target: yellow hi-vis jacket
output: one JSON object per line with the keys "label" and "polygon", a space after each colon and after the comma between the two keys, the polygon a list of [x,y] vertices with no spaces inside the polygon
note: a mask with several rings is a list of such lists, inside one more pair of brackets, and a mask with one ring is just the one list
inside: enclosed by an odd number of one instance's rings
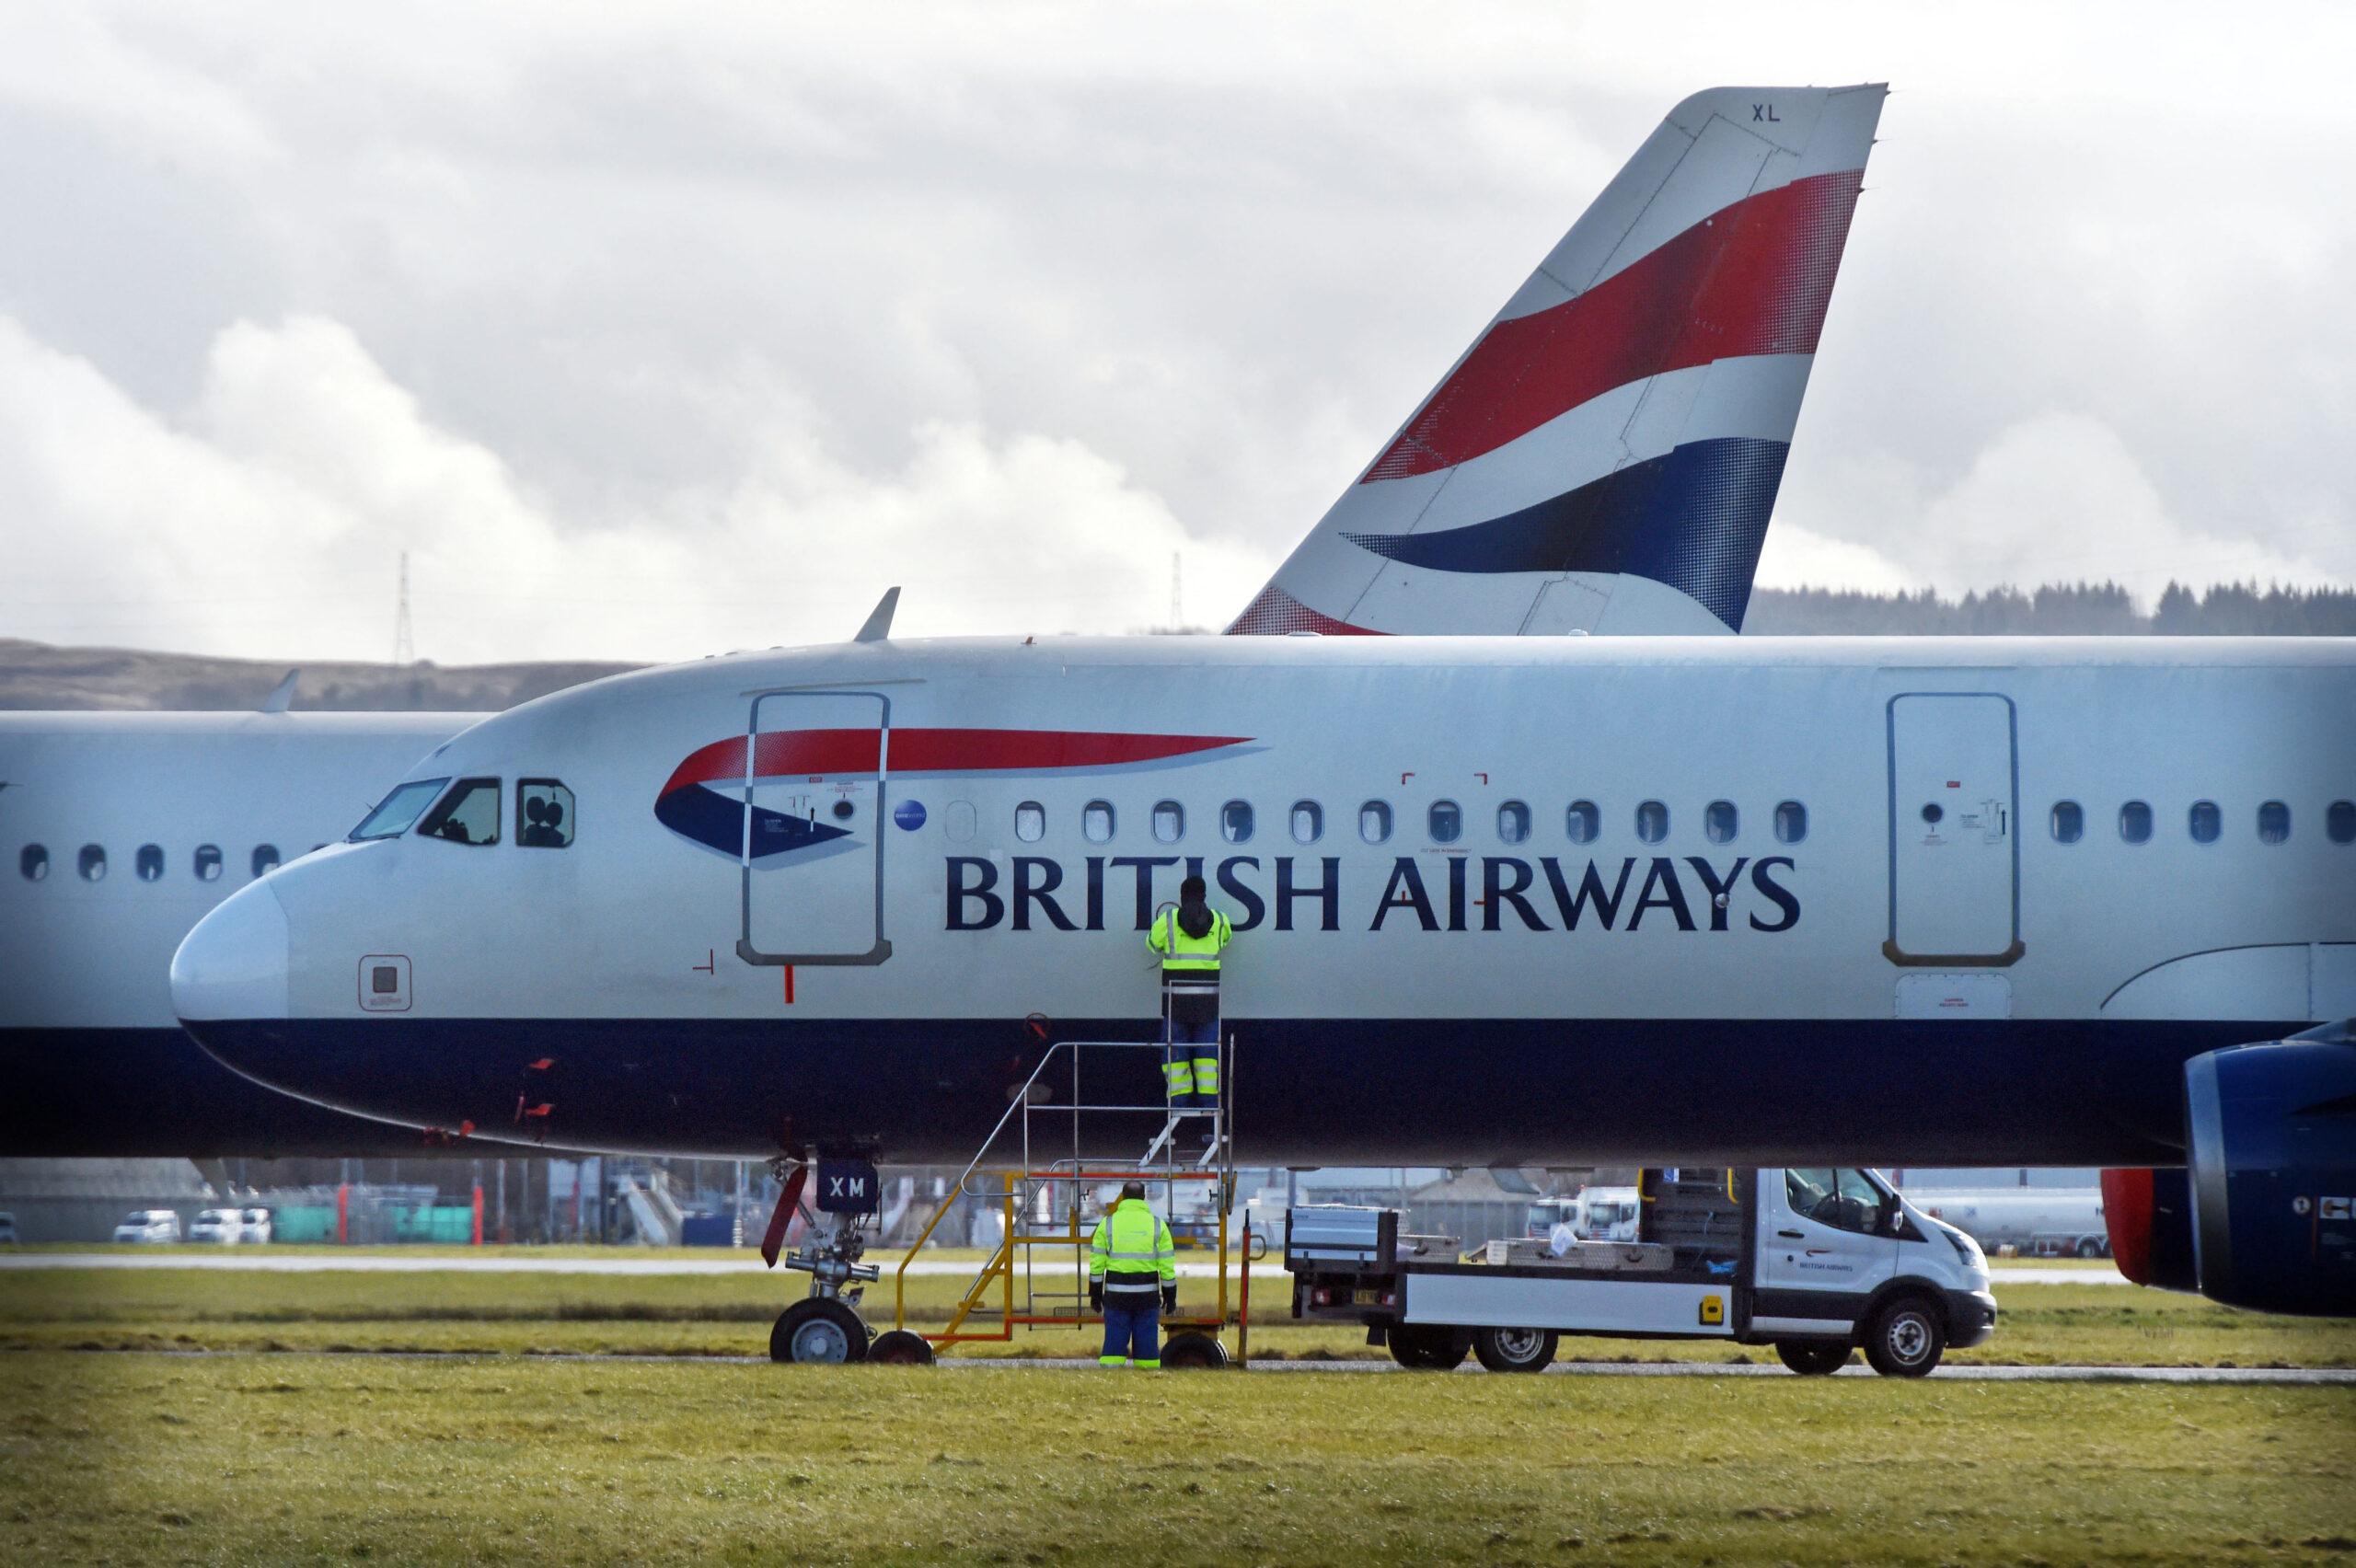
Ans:
{"label": "yellow hi-vis jacket", "polygon": [[1170,1228],[1143,1200],[1122,1199],[1098,1221],[1091,1243],[1090,1279],[1102,1284],[1107,1295],[1156,1293],[1176,1279],[1174,1244]]}
{"label": "yellow hi-vis jacket", "polygon": [[1220,965],[1219,953],[1232,939],[1232,928],[1227,916],[1214,908],[1210,928],[1201,937],[1190,936],[1179,923],[1175,908],[1165,910],[1156,921],[1149,935],[1149,947],[1161,956],[1161,968],[1166,979],[1181,975],[1204,975],[1214,986]]}

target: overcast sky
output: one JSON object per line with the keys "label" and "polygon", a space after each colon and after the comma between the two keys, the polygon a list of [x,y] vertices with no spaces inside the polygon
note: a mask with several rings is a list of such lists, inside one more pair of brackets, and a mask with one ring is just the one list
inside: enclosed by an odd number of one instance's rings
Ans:
{"label": "overcast sky", "polygon": [[891,582],[905,632],[1131,630],[1167,619],[1175,552],[1188,621],[1218,625],[1242,605],[1677,98],[1707,84],[1893,84],[1761,570],[1762,582],[1962,588],[2111,575],[2148,601],[2170,577],[2356,580],[2356,11],[2331,5],[2226,17],[2212,7],[1191,6],[787,6],[746,5],[27,6],[11,10],[0,68],[0,634],[295,659],[390,653],[397,555],[410,551],[416,651],[441,663],[552,656],[661,658],[846,636]]}

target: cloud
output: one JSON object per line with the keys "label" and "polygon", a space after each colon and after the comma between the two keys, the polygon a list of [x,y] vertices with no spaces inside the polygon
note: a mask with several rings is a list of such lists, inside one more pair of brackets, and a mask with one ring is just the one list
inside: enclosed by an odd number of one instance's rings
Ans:
{"label": "cloud", "polygon": [[1952,480],[1942,485],[1920,469],[1886,455],[1836,455],[1818,466],[1796,498],[1785,498],[1784,514],[1870,516],[1886,520],[1879,549],[1780,520],[1771,528],[1760,581],[1773,586],[1829,583],[1880,589],[1933,586],[1947,594],[2084,579],[2118,581],[2148,606],[2170,578],[2202,585],[2229,581],[2316,582],[2335,580],[2327,567],[2301,551],[2187,522],[2118,432],[2090,413],[2048,409],[1997,431]]}
{"label": "cloud", "polygon": [[1919,586],[1913,578],[1872,548],[1819,535],[1799,525],[1778,521],[1770,528],[1754,579],[1759,586],[1782,589],[1831,585],[1878,593],[1897,592]]}
{"label": "cloud", "polygon": [[725,492],[676,493],[657,512],[570,528],[484,444],[436,426],[341,323],[308,316],[275,326],[235,323],[213,343],[195,405],[176,421],[140,406],[85,361],[54,351],[0,317],[0,510],[40,519],[0,617],[35,635],[51,619],[95,628],[97,639],[204,651],[280,651],[309,657],[377,657],[390,651],[395,561],[410,551],[418,651],[445,663],[537,656],[662,658],[848,636],[885,585],[905,586],[899,629],[910,634],[1134,630],[1137,605],[1164,604],[1172,555],[1182,557],[1196,614],[1244,599],[1273,564],[1251,548],[1194,540],[1161,500],[1132,483],[1120,467],[1074,440],[934,422],[912,432],[907,463],[880,475],[846,464],[805,431],[780,428],[758,466]]}
{"label": "cloud", "polygon": [[[656,653],[837,632],[893,572],[941,565],[939,588],[910,581],[907,625],[1126,628],[1165,618],[1169,552],[1184,551],[1189,618],[1218,623],[1339,494],[1672,101],[1711,80],[1894,81],[1762,572],[1866,586],[2119,575],[2134,589],[2258,570],[2356,579],[2356,513],[2339,455],[2356,415],[2356,204],[2334,201],[2356,114],[2339,79],[2356,19],[2319,4],[2235,34],[2165,7],[2131,28],[2018,6],[1965,30],[1898,8],[1478,6],[1438,28],[1414,5],[819,7],[424,4],[399,21],[319,6],[156,8],[100,3],[29,18],[0,55],[0,201],[28,220],[0,226],[1,400],[25,418],[0,436],[10,527],[41,536],[0,582],[0,633],[163,643],[191,632],[253,654],[388,648],[391,559],[413,552],[421,644],[433,657]],[[235,594],[249,597],[210,622],[166,603]]]}

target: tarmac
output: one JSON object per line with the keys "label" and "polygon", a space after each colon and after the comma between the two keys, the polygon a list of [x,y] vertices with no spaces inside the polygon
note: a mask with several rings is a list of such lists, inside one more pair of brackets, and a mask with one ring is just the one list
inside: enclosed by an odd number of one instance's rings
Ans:
{"label": "tarmac", "polygon": [[[758,1265],[744,1255],[727,1251],[711,1258],[535,1257],[509,1252],[477,1258],[443,1255],[402,1256],[374,1252],[347,1255],[319,1251],[279,1251],[226,1248],[218,1252],[17,1252],[0,1254],[0,1270],[191,1269],[267,1273],[454,1273],[603,1275],[716,1275],[753,1272]],[[1996,1284],[2122,1285],[2128,1283],[2108,1263],[2088,1266],[2045,1269],[1992,1267],[1990,1279]],[[908,1266],[910,1275],[971,1276],[979,1265],[970,1261],[922,1259]],[[1177,1266],[1181,1277],[1215,1277],[1215,1263],[1183,1262]],[[1272,1260],[1253,1264],[1254,1277],[1281,1279],[1286,1272]],[[887,1276],[898,1271],[896,1262],[881,1262]]]}

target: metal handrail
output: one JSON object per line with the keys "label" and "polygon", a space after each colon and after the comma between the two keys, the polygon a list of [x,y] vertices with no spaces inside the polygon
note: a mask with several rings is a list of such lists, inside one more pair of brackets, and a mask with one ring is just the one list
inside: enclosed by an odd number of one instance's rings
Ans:
{"label": "metal handrail", "polygon": [[[1084,1268],[1080,1224],[1086,1186],[1095,1182],[1138,1177],[1163,1183],[1174,1195],[1177,1181],[1208,1181],[1220,1194],[1216,1244],[1221,1262],[1216,1319],[1172,1320],[1225,1322],[1229,1303],[1226,1270],[1234,1175],[1231,1122],[1224,1119],[1232,1082],[1232,1036],[1222,1030],[1218,1040],[1222,1088],[1218,1102],[1208,1108],[1089,1103],[1080,1100],[1080,1053],[1083,1048],[1164,1052],[1167,1041],[1050,1041],[976,1153],[928,1218],[895,1269],[895,1327],[906,1328],[906,1282],[909,1269],[953,1207],[964,1198],[997,1198],[1004,1203],[1005,1235],[968,1284],[946,1332],[927,1337],[946,1341],[976,1337],[960,1332],[967,1317],[981,1306],[994,1275],[1002,1277],[999,1332],[980,1337],[1008,1337],[1018,1322],[1036,1320],[1035,1309],[1018,1317],[1014,1301],[1015,1251],[1041,1245],[1073,1248],[1075,1276]],[[1180,1166],[1174,1138],[1157,1139],[1155,1149],[1168,1146],[1169,1156],[1159,1171],[1138,1164],[1100,1171],[1080,1153],[1081,1114],[1162,1114],[1167,1134],[1181,1120],[1211,1120],[1217,1167]],[[1034,1113],[1070,1113],[1073,1154],[1041,1169],[1031,1158],[1031,1123]],[[1062,1208],[1060,1231],[1034,1236],[1024,1233],[1025,1212],[1056,1183],[1068,1183],[1071,1193]],[[992,1172],[988,1193],[970,1185],[1021,1112],[1022,1169]],[[1064,1105],[1039,1105],[1033,1095],[1043,1076],[1068,1049],[1071,1066],[1071,1099]],[[1041,1288],[1026,1258],[1023,1284],[1027,1307],[1067,1297],[1064,1291]]]}

